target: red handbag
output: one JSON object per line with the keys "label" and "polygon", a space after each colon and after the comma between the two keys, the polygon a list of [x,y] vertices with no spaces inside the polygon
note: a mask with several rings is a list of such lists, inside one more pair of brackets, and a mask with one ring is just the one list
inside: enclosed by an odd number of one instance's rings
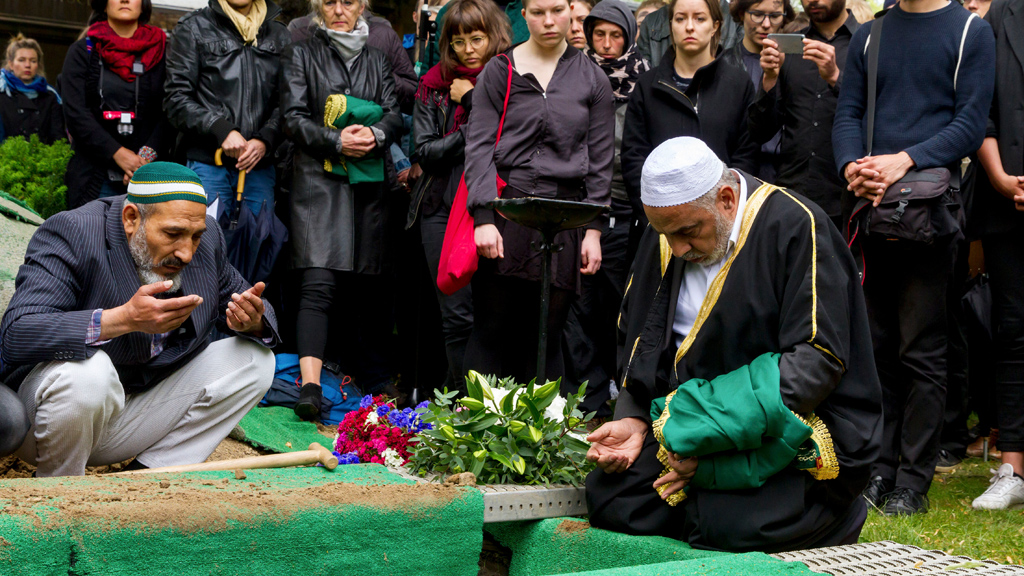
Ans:
{"label": "red handbag", "polygon": [[[478,266],[479,258],[474,236],[475,223],[467,208],[468,190],[463,172],[453,203],[447,224],[440,258],[437,285],[444,294],[450,295],[469,284]],[[501,118],[497,132],[495,148],[500,141],[503,125],[507,111],[513,71],[511,61],[505,57],[508,62],[508,83]],[[496,181],[498,198],[502,193],[507,183],[498,175]]]}

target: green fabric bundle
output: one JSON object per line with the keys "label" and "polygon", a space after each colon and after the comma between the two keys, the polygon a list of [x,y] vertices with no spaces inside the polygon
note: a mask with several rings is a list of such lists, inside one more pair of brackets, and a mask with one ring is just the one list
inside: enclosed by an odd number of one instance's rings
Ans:
{"label": "green fabric bundle", "polygon": [[686,457],[695,456],[699,458],[699,465],[690,485],[703,489],[732,490],[760,487],[770,477],[793,463],[802,444],[812,436],[813,430],[783,404],[780,392],[779,354],[766,353],[755,359],[752,363],[709,381],[701,379],[693,379],[681,384],[673,394],[653,401],[651,411],[655,433],[663,447],[669,451]]}
{"label": "green fabric bundle", "polygon": [[[376,103],[351,96],[341,95],[330,95],[325,106],[325,126],[341,129],[351,125],[371,126],[383,118],[383,109]],[[350,184],[367,183],[378,183],[384,181],[384,162],[381,155],[376,154],[371,157],[353,158],[342,156],[335,160],[327,159],[324,163],[324,169],[336,175],[347,177]]]}

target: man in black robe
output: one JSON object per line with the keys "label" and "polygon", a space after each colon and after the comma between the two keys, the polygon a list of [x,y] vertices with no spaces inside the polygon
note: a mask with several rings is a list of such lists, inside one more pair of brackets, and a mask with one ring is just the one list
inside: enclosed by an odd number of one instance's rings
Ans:
{"label": "man in black robe", "polygon": [[[866,504],[859,496],[868,481],[869,467],[879,451],[881,427],[881,392],[873,360],[870,336],[857,268],[842,237],[819,207],[796,194],[761,182],[747,174],[726,168],[701,141],[691,138],[675,138],[659,146],[644,164],[642,197],[651,223],[641,242],[619,317],[621,391],[613,420],[592,433],[588,459],[599,464],[586,481],[591,525],[625,533],[674,537],[698,548],[770,552],[855,543],[866,516]],[[747,366],[764,353],[779,353],[777,384],[784,406],[800,417],[817,416],[829,432],[839,473],[832,479],[820,479],[791,465],[744,489],[710,489],[688,486],[684,500],[671,505],[707,459],[677,453],[658,460],[661,417],[652,423],[651,404],[692,379],[712,380]]]}

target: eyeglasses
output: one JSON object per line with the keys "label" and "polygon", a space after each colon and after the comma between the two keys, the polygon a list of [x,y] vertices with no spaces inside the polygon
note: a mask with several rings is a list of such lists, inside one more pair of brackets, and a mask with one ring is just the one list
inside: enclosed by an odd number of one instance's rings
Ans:
{"label": "eyeglasses", "polygon": [[[474,49],[478,49],[482,48],[487,39],[486,37],[476,36],[478,37],[473,37],[469,40],[468,45]],[[467,42],[461,39],[458,39],[451,42],[452,48],[457,51],[462,51],[466,48]]]}
{"label": "eyeglasses", "polygon": [[766,13],[758,11],[748,11],[747,14],[752,22],[756,24],[761,24],[767,16],[771,22],[777,24],[782,22],[785,16],[783,12]]}

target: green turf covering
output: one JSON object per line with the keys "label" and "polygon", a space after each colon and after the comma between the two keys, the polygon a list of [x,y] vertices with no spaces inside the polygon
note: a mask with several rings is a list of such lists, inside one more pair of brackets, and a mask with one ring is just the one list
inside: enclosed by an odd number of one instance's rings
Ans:
{"label": "green turf covering", "polygon": [[[173,476],[98,477],[12,480],[0,481],[0,509],[12,505],[3,497],[15,488],[37,490],[42,502],[30,506],[31,515],[0,512],[0,574],[98,576],[242,574],[263,575],[412,575],[416,574],[475,575],[482,541],[483,500],[479,491],[465,488],[436,501],[398,499],[375,505],[359,498],[350,503],[333,505],[312,499],[282,515],[280,502],[232,507],[222,521],[189,527],[129,522],[115,514],[126,506],[140,506],[148,515],[161,513],[150,502],[158,502],[159,480],[166,478],[174,485],[188,483],[190,489],[220,493],[262,491],[269,496],[287,489],[324,489],[336,482],[363,485],[414,485],[376,465],[348,465],[331,472],[318,468],[248,471],[245,479],[236,479],[232,472],[193,473]],[[85,504],[95,515],[56,514],[47,497],[69,487],[93,491],[96,501]]]}
{"label": "green turf covering", "polygon": [[632,536],[590,527],[584,520],[559,518],[543,520],[489,524],[485,527],[499,543],[513,550],[509,576],[539,576],[695,559],[716,557],[725,554],[694,549],[678,541],[667,538],[650,536]]}
{"label": "green turf covering", "polygon": [[571,574],[578,576],[801,576],[817,574],[799,562],[782,562],[761,553],[740,554],[701,558],[691,560],[615,568],[583,572],[567,572],[557,576],[567,576]]}
{"label": "green turf covering", "polygon": [[244,434],[244,438],[237,438],[240,440],[260,448],[274,452],[288,452],[308,449],[310,443],[317,442],[333,451],[332,439],[319,433],[315,424],[301,420],[292,409],[278,406],[255,407],[238,423]]}

